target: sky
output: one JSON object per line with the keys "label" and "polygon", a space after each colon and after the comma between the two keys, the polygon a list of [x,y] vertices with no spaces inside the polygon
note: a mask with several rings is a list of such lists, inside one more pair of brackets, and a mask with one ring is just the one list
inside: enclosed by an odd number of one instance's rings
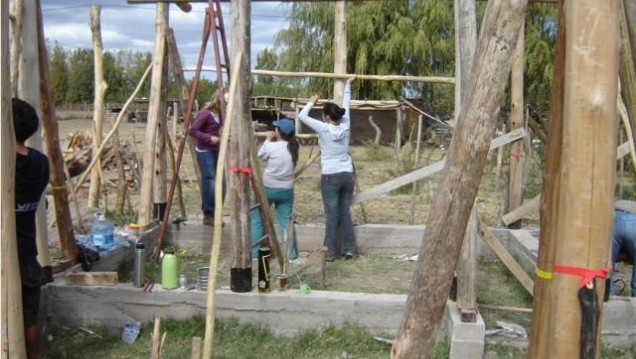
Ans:
{"label": "sky", "polygon": [[[92,5],[101,5],[101,27],[103,47],[105,51],[113,50],[154,51],[155,33],[155,4],[129,5],[126,0],[47,0],[42,2],[43,19],[45,36],[51,44],[57,43],[65,49],[82,48],[92,49],[92,40],[90,26],[90,10]],[[203,25],[207,3],[192,3],[193,10],[186,14],[173,4],[169,5],[170,25],[175,33],[184,68],[195,67],[201,45]],[[251,63],[254,68],[256,55],[266,47],[272,48],[275,34],[281,29],[287,26],[283,5],[276,1],[252,3],[251,36]],[[231,48],[230,3],[222,3],[223,16],[228,44]],[[209,42],[203,66],[214,66],[213,48]]]}

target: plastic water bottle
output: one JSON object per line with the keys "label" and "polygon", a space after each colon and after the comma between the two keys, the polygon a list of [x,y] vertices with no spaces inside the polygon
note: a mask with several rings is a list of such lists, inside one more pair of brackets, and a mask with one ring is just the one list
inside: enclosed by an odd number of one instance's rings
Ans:
{"label": "plastic water bottle", "polygon": [[92,245],[96,247],[100,251],[108,251],[113,249],[115,244],[114,237],[114,228],[113,224],[106,219],[103,213],[99,212],[95,214],[96,221],[92,224],[90,234],[90,238]]}

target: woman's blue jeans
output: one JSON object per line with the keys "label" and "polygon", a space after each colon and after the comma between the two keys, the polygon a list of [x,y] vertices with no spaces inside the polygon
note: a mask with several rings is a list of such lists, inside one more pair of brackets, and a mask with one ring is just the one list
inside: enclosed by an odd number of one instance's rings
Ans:
{"label": "woman's blue jeans", "polygon": [[[215,209],[215,184],[216,170],[218,159],[218,152],[214,151],[208,152],[197,152],[197,159],[201,174],[200,184],[201,198],[201,207],[204,214],[213,213]],[[225,183],[223,183],[223,196],[225,196]]]}
{"label": "woman's blue jeans", "polygon": [[[274,206],[277,218],[277,236],[282,249],[284,250],[285,244],[285,239],[287,235],[286,231],[290,220],[292,220],[292,213],[294,201],[294,192],[293,188],[289,189],[280,189],[265,187],[266,194],[268,203]],[[251,212],[251,230],[252,252],[252,258],[258,258],[258,253],[259,247],[257,244],[263,236],[264,231],[259,209],[257,208]],[[298,257],[297,252],[294,227],[292,224],[292,233],[290,233],[290,243],[288,255],[290,260],[294,260]]]}
{"label": "woman's blue jeans", "polygon": [[[615,269],[615,264],[619,254],[622,251],[627,253],[632,260],[631,296],[636,298],[636,215],[622,210],[617,210],[615,211],[612,241],[612,254],[613,272]],[[611,291],[615,294],[614,275],[612,271],[611,282]]]}
{"label": "woman's blue jeans", "polygon": [[[339,248],[342,255],[354,255],[356,250],[354,232],[350,209],[352,204],[355,181],[353,172],[342,172],[333,174],[323,174],[321,177],[321,192],[326,218],[324,245],[328,248],[327,258],[331,260],[335,259]],[[338,233],[339,228],[342,235],[339,241]]]}

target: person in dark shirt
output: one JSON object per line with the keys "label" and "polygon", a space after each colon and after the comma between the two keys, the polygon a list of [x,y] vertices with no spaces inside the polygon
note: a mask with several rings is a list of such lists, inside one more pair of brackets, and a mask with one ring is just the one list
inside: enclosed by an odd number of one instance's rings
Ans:
{"label": "person in dark shirt", "polygon": [[35,215],[42,195],[49,181],[49,166],[47,157],[40,152],[25,145],[25,141],[37,131],[39,122],[35,109],[25,101],[13,97],[12,101],[13,119],[16,141],[15,198],[16,230],[22,289],[23,314],[25,331],[25,338],[28,358],[41,358],[41,350],[40,331],[37,321],[37,317],[39,309],[41,278],[41,267],[37,260],[36,230]]}

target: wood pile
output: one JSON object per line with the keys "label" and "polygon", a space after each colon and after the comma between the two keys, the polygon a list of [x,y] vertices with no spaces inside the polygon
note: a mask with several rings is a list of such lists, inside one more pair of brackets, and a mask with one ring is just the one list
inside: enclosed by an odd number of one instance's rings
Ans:
{"label": "wood pile", "polygon": [[[131,145],[126,142],[121,142],[119,154],[113,149],[110,143],[106,145],[101,155],[102,174],[107,182],[116,183],[117,179],[117,172],[116,160],[117,156],[121,156],[124,161],[124,168],[126,175],[128,186],[135,187],[140,184],[140,164],[138,160],[137,155]],[[83,131],[71,132],[67,137],[67,145],[64,151],[64,160],[71,177],[75,177],[82,174],[90,163],[92,159],[93,145],[93,138],[90,131]]]}

